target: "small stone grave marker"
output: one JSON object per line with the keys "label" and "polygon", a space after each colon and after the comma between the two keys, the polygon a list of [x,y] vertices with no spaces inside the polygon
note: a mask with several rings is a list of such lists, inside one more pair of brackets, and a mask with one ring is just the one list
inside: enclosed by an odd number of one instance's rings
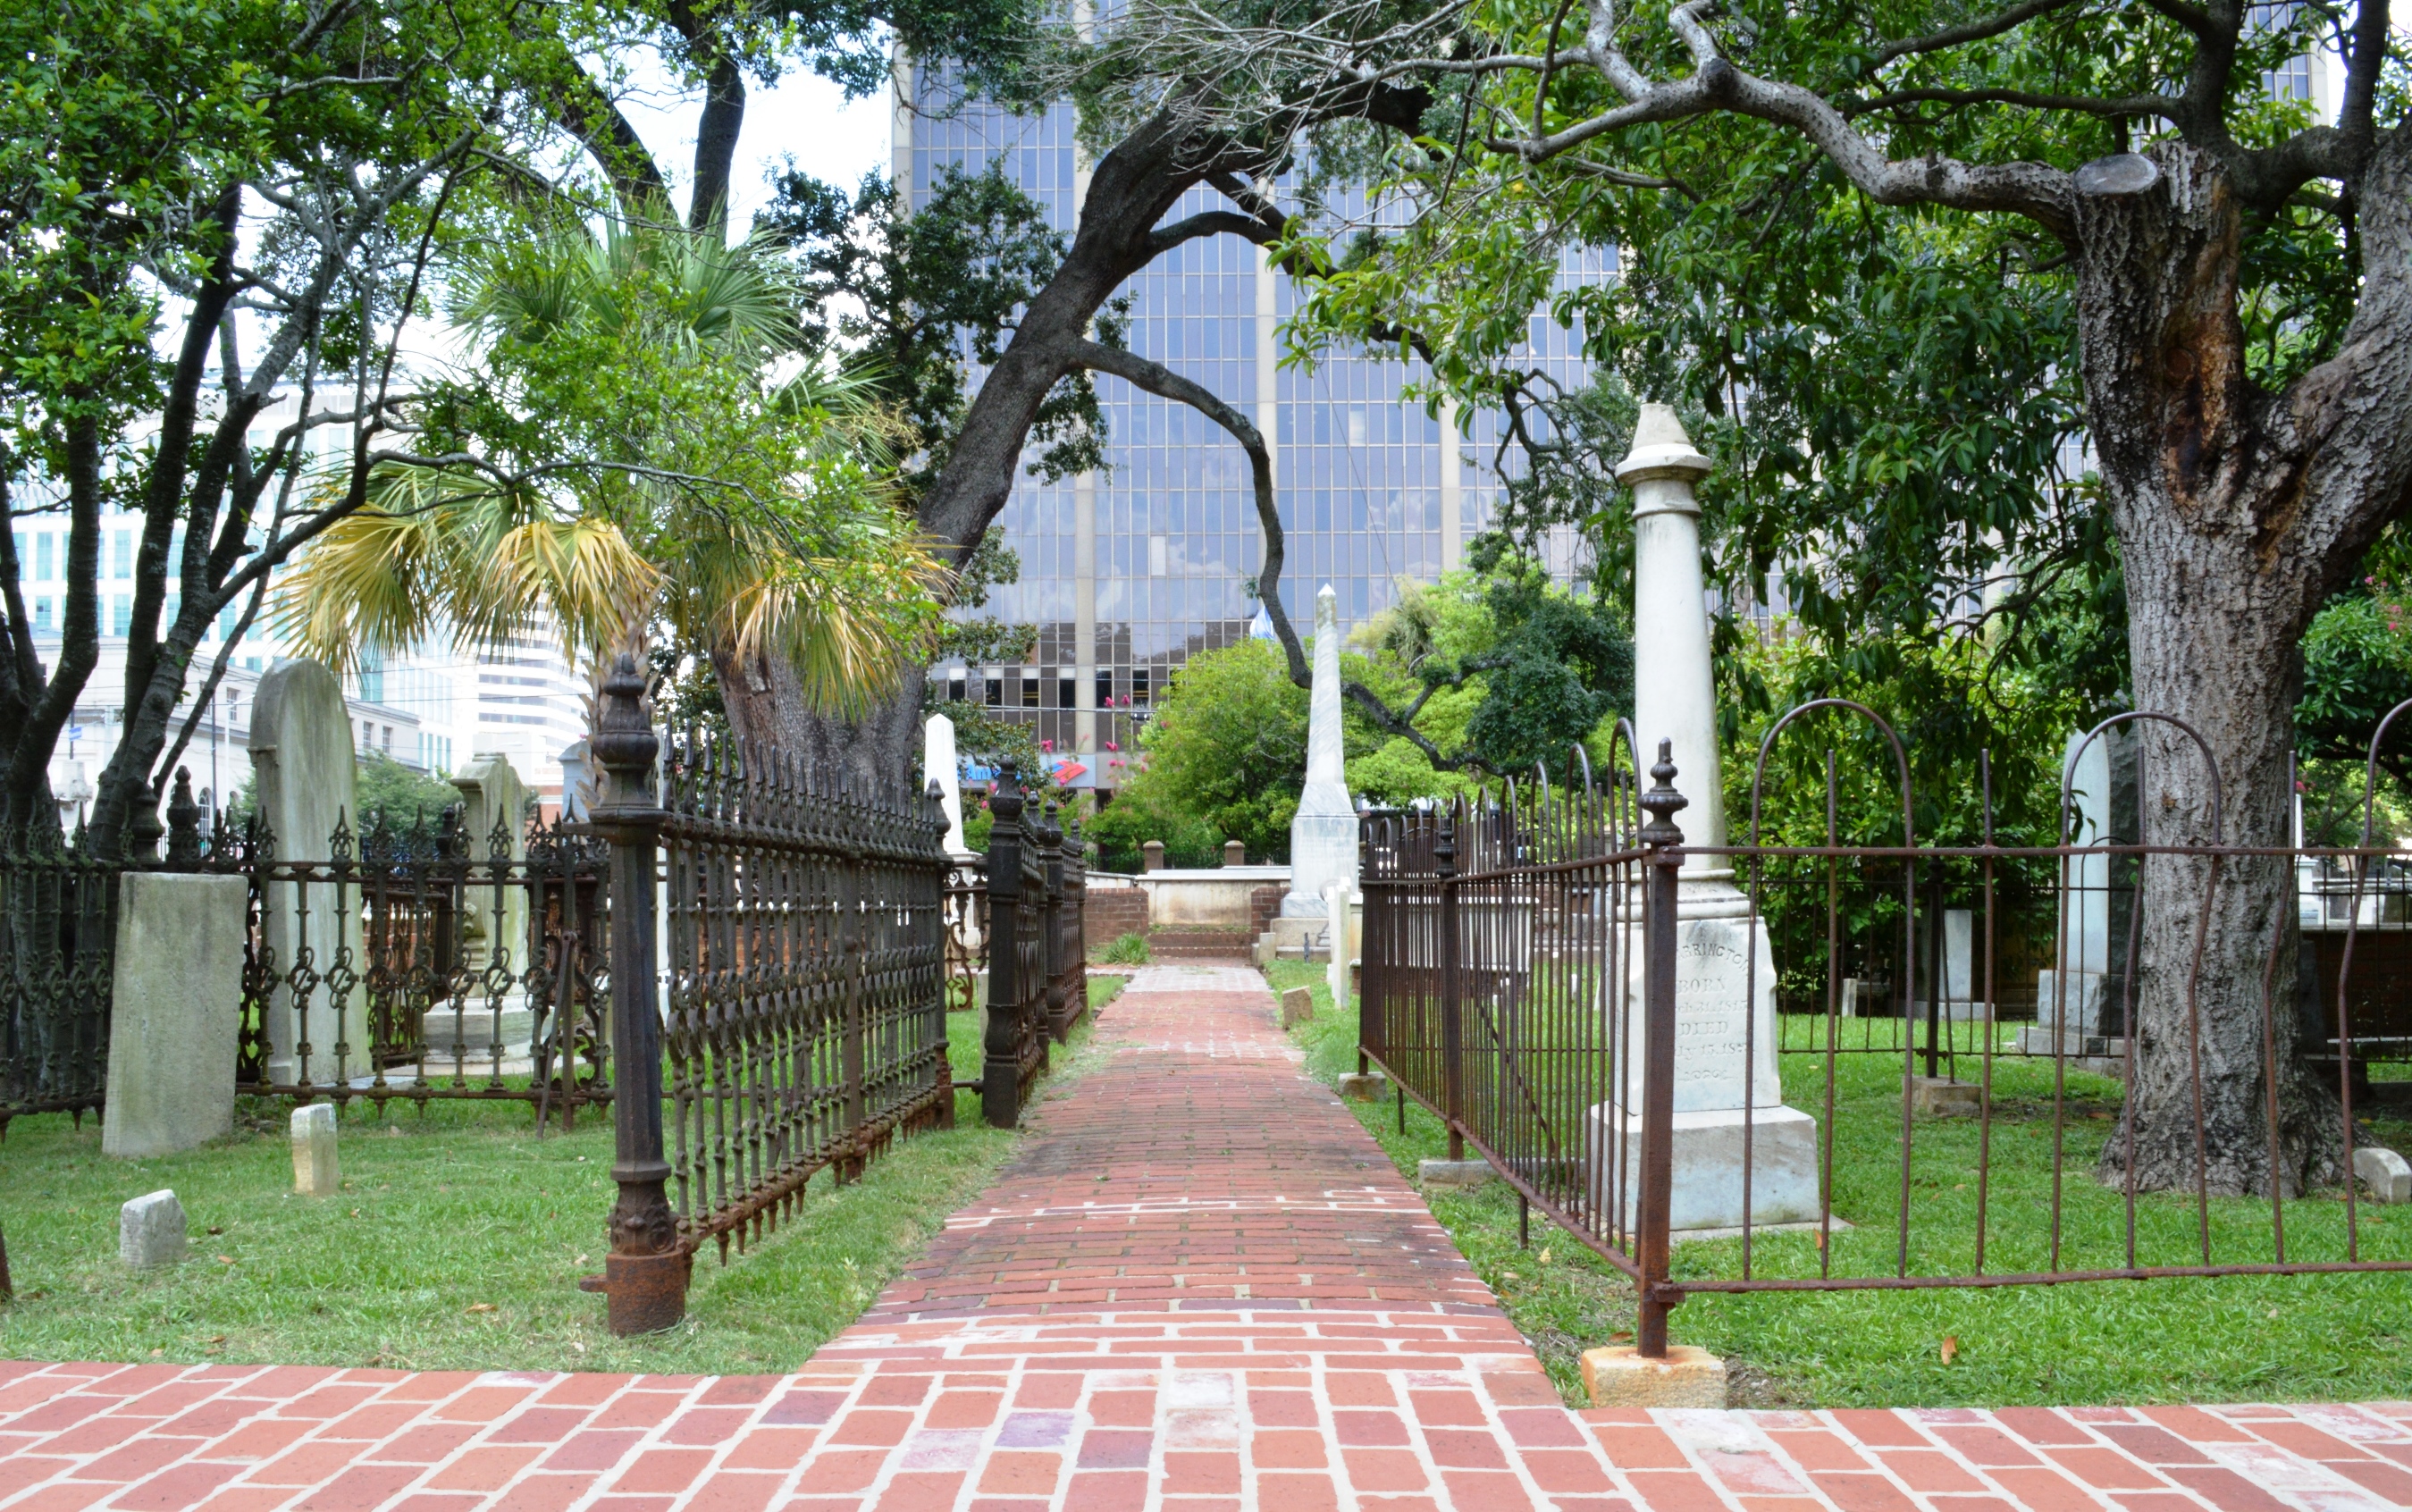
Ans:
{"label": "small stone grave marker", "polygon": [[303,1196],[328,1196],[338,1192],[340,1184],[337,1146],[337,1119],[333,1105],[318,1102],[295,1110],[290,1120],[295,1191]]}
{"label": "small stone grave marker", "polygon": [[2381,1147],[2364,1146],[2354,1151],[2355,1174],[2366,1184],[2375,1201],[2390,1204],[2412,1202],[2412,1165],[2397,1152]]}
{"label": "small stone grave marker", "polygon": [[1313,1002],[1310,989],[1302,987],[1286,989],[1282,995],[1282,1021],[1285,1029],[1307,1021],[1313,1018]]}
{"label": "small stone grave marker", "polygon": [[172,1189],[162,1189],[126,1202],[121,1209],[120,1258],[129,1268],[142,1270],[175,1264],[186,1257],[186,1217]]}

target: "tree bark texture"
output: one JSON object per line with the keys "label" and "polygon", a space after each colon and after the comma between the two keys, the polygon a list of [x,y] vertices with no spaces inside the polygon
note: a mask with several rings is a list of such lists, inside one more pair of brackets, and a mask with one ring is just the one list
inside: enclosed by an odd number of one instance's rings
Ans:
{"label": "tree bark texture", "polygon": [[[1156,225],[1192,186],[1233,167],[1232,154],[1208,153],[1166,113],[1133,133],[1096,164],[1071,247],[1061,266],[1030,305],[996,365],[983,377],[940,474],[917,506],[917,521],[949,563],[960,565],[1002,509],[1009,494],[1024,442],[1042,403],[1056,384],[1077,368],[1095,316],[1124,282],[1154,259]],[[742,691],[724,684],[733,727],[776,730],[783,748],[835,760],[862,778],[918,771],[921,743],[922,668],[913,667],[897,694],[856,722],[815,712],[792,675],[749,676]]]}
{"label": "tree bark texture", "polygon": [[[2336,356],[2276,395],[2251,381],[2236,302],[2243,217],[2233,185],[2209,155],[2177,143],[2080,171],[2074,240],[2088,413],[2125,568],[2136,708],[2184,721],[2203,744],[2168,722],[2142,723],[2141,841],[2148,845],[2288,844],[2293,708],[2301,689],[2300,640],[2319,607],[2404,500],[2412,473],[2412,317],[2405,276],[2412,258],[2412,159],[2401,129],[2384,139],[2361,195],[2365,294]],[[2298,945],[2292,869],[2284,857],[2149,857],[2144,863],[2145,917],[2135,1034],[2134,1175],[2140,1188],[2264,1195],[2338,1180],[2343,1131],[2334,1096],[2300,1050],[2291,1010]],[[2106,1179],[2126,1180],[2126,1152],[2116,1139],[2102,1157]]]}

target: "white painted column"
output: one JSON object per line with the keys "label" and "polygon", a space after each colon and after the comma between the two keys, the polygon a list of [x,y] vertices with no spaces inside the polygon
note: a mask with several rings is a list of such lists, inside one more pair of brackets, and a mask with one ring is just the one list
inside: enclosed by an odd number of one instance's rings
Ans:
{"label": "white painted column", "polygon": [[912,158],[916,118],[912,104],[915,86],[914,67],[909,58],[900,50],[891,52],[891,76],[893,83],[891,125],[891,179],[900,211],[909,212],[912,179]]}
{"label": "white painted column", "polygon": [[[1278,405],[1277,275],[1262,244],[1253,246],[1255,272],[1255,421],[1265,444],[1276,486],[1279,482],[1282,456],[1280,448]],[[1258,192],[1269,193],[1271,185],[1258,183]]]}
{"label": "white painted column", "polygon": [[1462,564],[1463,528],[1462,485],[1463,465],[1457,404],[1453,396],[1444,396],[1439,412],[1440,436],[1439,461],[1440,564],[1442,572],[1456,570]]}
{"label": "white painted column", "polygon": [[[1084,471],[1076,477],[1074,486],[1074,580],[1075,749],[1095,771],[1099,742],[1096,688],[1096,475]],[[1086,148],[1076,143],[1074,171],[1075,229],[1079,215],[1083,213],[1094,169]],[[1084,37],[1093,35],[1093,12],[1088,0],[1076,0],[1075,21]]]}
{"label": "white painted column", "polygon": [[[1724,845],[1726,839],[1713,675],[1695,483],[1713,468],[1709,459],[1694,447],[1670,406],[1644,404],[1630,451],[1615,474],[1635,494],[1635,721],[1645,773],[1661,740],[1671,740],[1677,788],[1690,802],[1676,818],[1689,844]],[[1726,859],[1696,856],[1684,862],[1686,873],[1730,873]]]}

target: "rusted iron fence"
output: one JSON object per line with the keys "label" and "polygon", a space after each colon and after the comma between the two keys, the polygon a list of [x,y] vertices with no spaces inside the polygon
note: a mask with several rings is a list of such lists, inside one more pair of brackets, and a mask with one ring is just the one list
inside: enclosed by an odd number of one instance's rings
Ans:
{"label": "rusted iron fence", "polygon": [[1032,814],[1014,763],[1005,762],[989,807],[994,817],[986,859],[987,986],[980,1088],[984,1120],[998,1127],[1016,1127],[1032,1085],[1049,1065],[1051,1042],[1064,1042],[1087,1011],[1086,958],[1081,912],[1085,895],[1085,868],[1077,832],[1067,837],[1051,800],[1040,813]]}
{"label": "rusted iron fence", "polygon": [[977,855],[953,857],[945,888],[943,918],[949,1011],[967,1010],[978,1006],[979,991],[988,964],[988,905],[986,856]]}
{"label": "rusted iron fence", "polygon": [[251,882],[237,1085],[243,1093],[307,1100],[427,1101],[458,1098],[526,1102],[571,1125],[578,1108],[611,1098],[604,995],[608,907],[603,844],[559,823],[500,817],[485,836],[464,833],[457,806],[434,815],[367,815],[358,831],[340,821],[318,860],[274,859],[275,840],[256,818],[244,837],[243,869]]}
{"label": "rusted iron fence", "polygon": [[[2400,855],[2388,847],[2256,847],[2229,844],[2221,775],[2192,730],[2159,715],[2121,715],[2078,742],[2063,767],[2061,844],[2033,845],[1922,844],[1913,829],[1906,751],[1868,710],[1827,699],[1779,720],[1761,750],[1743,844],[1689,845],[1676,819],[1685,803],[1668,758],[1637,776],[1625,729],[1615,770],[1508,783],[1479,801],[1366,815],[1360,829],[1365,919],[1360,1027],[1361,1057],[1444,1123],[1453,1156],[1470,1146],[1536,1207],[1636,1280],[1643,1353],[1664,1352],[1667,1312],[1688,1294],[2052,1284],[2106,1279],[2412,1270],[2412,1235],[2365,1222],[2353,1178],[2358,1119],[2377,1105],[2362,1035],[2390,1056],[2402,985],[2371,970],[2364,945],[2399,934]],[[1836,720],[1863,721],[1900,805],[1899,844],[1844,844],[1831,774],[1823,844],[1757,844],[1769,752]],[[2169,796],[2156,844],[2115,831],[2074,779],[2095,741],[2136,739],[2148,793]],[[2164,898],[2192,899],[2182,917],[2144,918],[2146,885],[2157,874]],[[2314,947],[2334,901],[2335,947]]]}
{"label": "rusted iron fence", "polygon": [[81,834],[69,839],[39,833],[10,836],[0,854],[0,1127],[19,1114],[62,1111],[77,1115],[102,1108],[105,1092],[116,917],[117,869],[89,858]]}
{"label": "rusted iron fence", "polygon": [[590,828],[610,843],[611,1037],[619,1057],[614,1177],[619,1185],[605,1273],[585,1284],[608,1295],[610,1329],[620,1334],[657,1331],[681,1318],[693,1254],[709,1243],[728,1253],[775,1226],[819,1171],[850,1181],[900,1133],[951,1122],[955,1098],[946,1043],[946,820],[934,790],[856,789],[829,782],[772,750],[691,736],[659,740],[648,724],[642,676],[625,656],[608,679],[590,750],[610,779]]}

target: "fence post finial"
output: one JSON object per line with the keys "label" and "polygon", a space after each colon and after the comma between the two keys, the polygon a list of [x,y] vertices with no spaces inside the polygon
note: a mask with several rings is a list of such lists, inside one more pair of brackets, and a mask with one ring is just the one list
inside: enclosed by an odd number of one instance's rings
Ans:
{"label": "fence post finial", "polygon": [[198,869],[201,858],[200,811],[192,792],[188,768],[179,767],[175,775],[171,796],[168,807],[168,865],[170,870],[189,871]]}
{"label": "fence post finial", "polygon": [[645,683],[632,656],[623,653],[601,686],[602,702],[589,746],[591,756],[610,776],[610,790],[604,796],[610,806],[651,806],[651,794],[645,790],[660,751],[645,702]]}
{"label": "fence post finial", "polygon": [[1677,771],[1671,757],[1671,740],[1661,740],[1658,758],[1650,771],[1655,785],[1640,797],[1639,805],[1652,816],[1640,831],[1639,838],[1647,845],[1660,847],[1680,844],[1684,837],[1673,821],[1673,815],[1689,805],[1689,801],[1671,785]]}

